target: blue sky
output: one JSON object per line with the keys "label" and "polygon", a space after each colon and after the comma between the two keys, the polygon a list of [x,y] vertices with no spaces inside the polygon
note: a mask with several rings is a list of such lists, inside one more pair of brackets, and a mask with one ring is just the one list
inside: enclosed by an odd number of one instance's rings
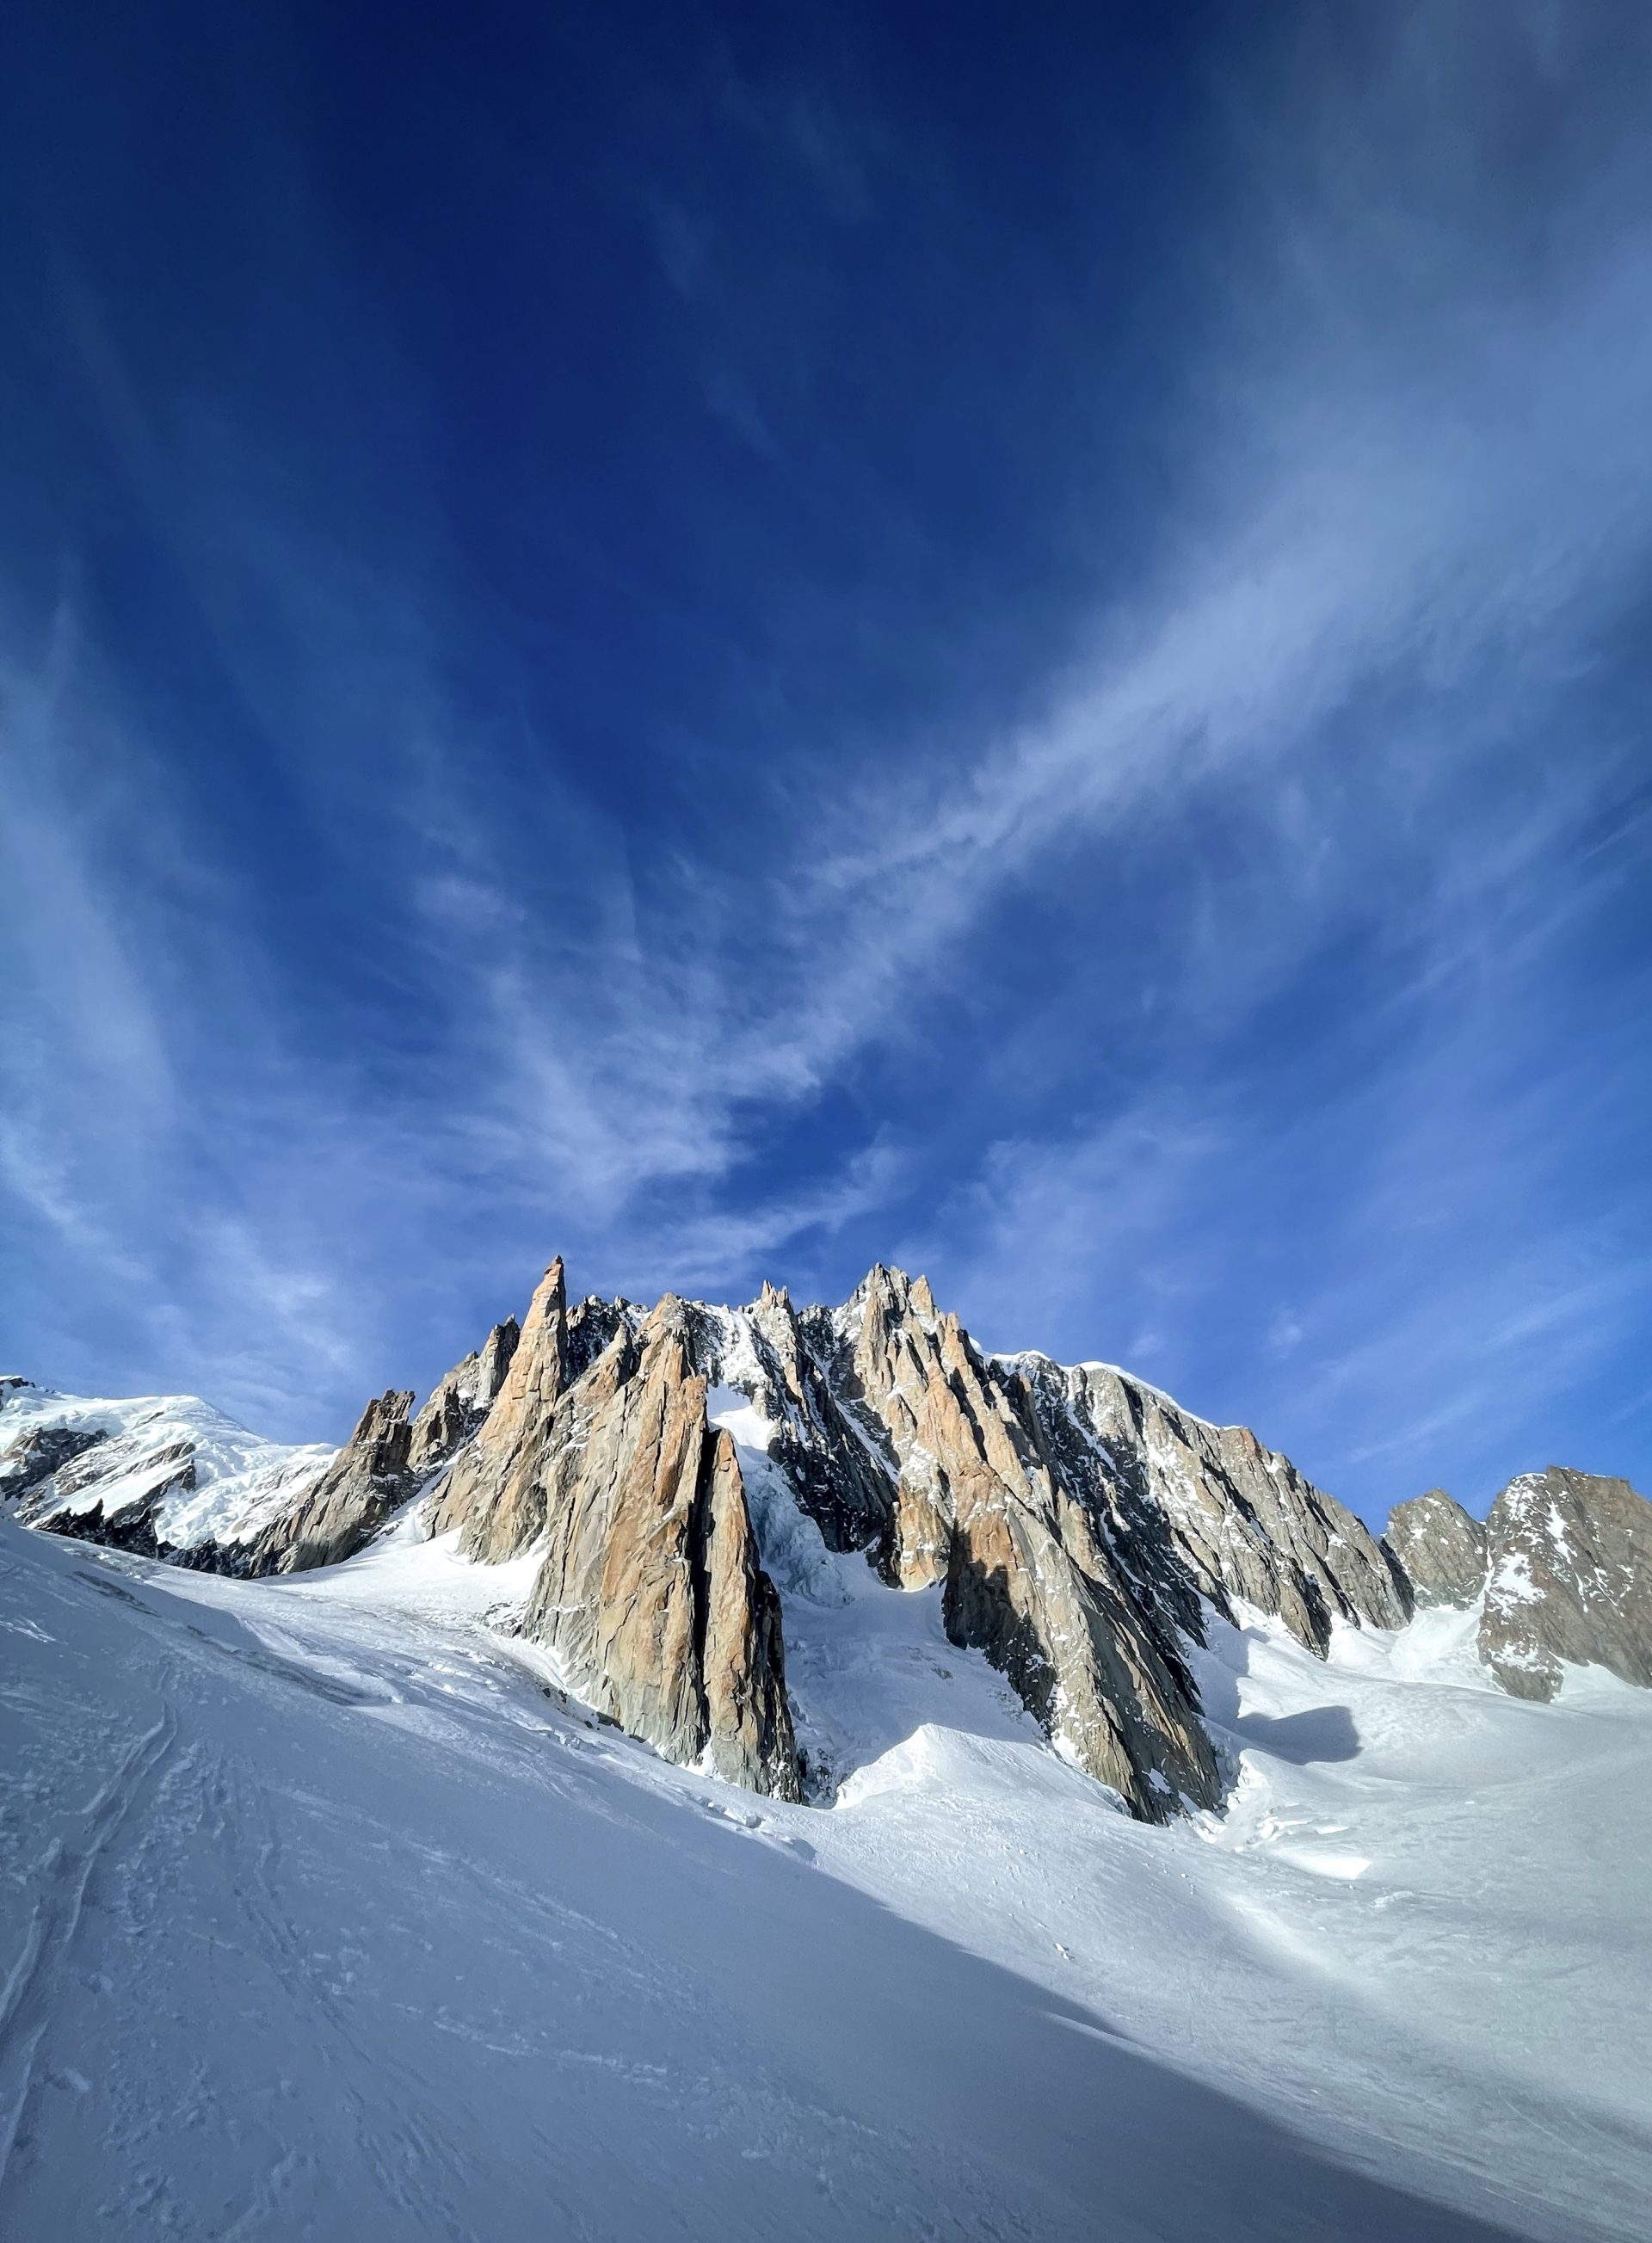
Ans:
{"label": "blue sky", "polygon": [[649,10],[26,5],[10,12],[0,79],[0,1357],[78,1391],[195,1391],[281,1437],[340,1438],[369,1390],[431,1382],[563,1251],[577,1290],[841,1297],[874,1258],[923,1268],[984,1344],[1125,1362],[1207,1415],[1245,1421],[1368,1514],[1436,1482],[1480,1507],[1513,1472],[1557,1459],[1652,1483],[1652,19],[1629,5],[1304,6]]}

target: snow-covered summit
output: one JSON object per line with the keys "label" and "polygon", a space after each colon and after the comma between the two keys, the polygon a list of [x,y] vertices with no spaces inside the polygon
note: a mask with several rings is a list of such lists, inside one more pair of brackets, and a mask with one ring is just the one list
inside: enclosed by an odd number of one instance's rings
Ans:
{"label": "snow-covered summit", "polygon": [[165,1396],[121,1400],[68,1396],[14,1377],[0,1382],[0,1502],[18,1505],[24,1521],[105,1541],[127,1539],[151,1554],[179,1555],[243,1545],[300,1500],[335,1454],[324,1445],[287,1445],[262,1439],[197,1397]]}

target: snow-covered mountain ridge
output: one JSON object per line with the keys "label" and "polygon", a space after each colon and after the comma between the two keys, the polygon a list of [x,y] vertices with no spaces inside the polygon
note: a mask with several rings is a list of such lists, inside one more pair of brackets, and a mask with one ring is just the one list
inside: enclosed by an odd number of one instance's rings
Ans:
{"label": "snow-covered mountain ridge", "polygon": [[942,2238],[948,2243],[1639,2243],[1652,2172],[1647,2134],[1652,1691],[1634,1688],[1646,1505],[1622,1485],[1551,1472],[1519,1479],[1482,1524],[1436,1492],[1396,1511],[1381,1540],[1243,1428],[1210,1426],[1116,1368],[982,1354],[918,1282],[879,1270],[841,1310],[568,1300],[554,1264],[522,1322],[501,1324],[428,1398],[377,1397],[341,1451],[282,1451],[192,1401],[83,1402],[0,1381],[0,2229],[29,2243],[104,2234],[520,2239]]}
{"label": "snow-covered mountain ridge", "polygon": [[1475,1607],[1480,1654],[1498,1683],[1523,1695],[1551,1695],[1568,1663],[1652,1683],[1652,1508],[1625,1485],[1557,1470],[1514,1482],[1482,1526],[1438,1492],[1397,1508],[1382,1539],[1244,1427],[1212,1425],[1116,1367],[981,1351],[919,1279],[879,1266],[841,1308],[798,1310],[773,1287],[738,1310],[666,1297],[651,1310],[593,1297],[569,1306],[560,1263],[549,1270],[520,1327],[510,1318],[442,1380],[415,1418],[409,1392],[376,1398],[342,1451],[287,1450],[257,1440],[198,1402],[87,1403],[0,1382],[0,1488],[27,1524],[244,1577],[305,1570],[347,1559],[404,1509],[487,1565],[538,1559],[519,1626],[553,1655],[571,1692],[666,1756],[779,1798],[828,1797],[846,1770],[809,1673],[830,1613],[870,1586],[937,1593],[946,1639],[983,1654],[1055,1746],[1148,1821],[1218,1803],[1231,1780],[1191,1666],[1215,1618],[1263,1613],[1322,1657],[1336,1626],[1392,1629],[1433,1602]]}
{"label": "snow-covered mountain ridge", "polygon": [[334,1461],[337,1452],[324,1445],[289,1446],[261,1439],[197,1398],[177,1396],[114,1400],[70,1397],[10,1376],[0,1379],[0,1504],[27,1505],[32,1521],[188,1563],[196,1553],[214,1569],[233,1570],[232,1553],[295,1507]]}

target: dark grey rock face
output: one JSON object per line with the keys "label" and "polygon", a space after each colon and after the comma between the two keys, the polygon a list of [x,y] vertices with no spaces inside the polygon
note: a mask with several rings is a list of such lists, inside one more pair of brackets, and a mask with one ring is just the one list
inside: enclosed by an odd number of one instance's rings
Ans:
{"label": "dark grey rock face", "polygon": [[1418,1608],[1444,1606],[1466,1606],[1473,1603],[1486,1586],[1488,1546],[1487,1528],[1442,1490],[1436,1489],[1397,1505],[1389,1516],[1383,1543],[1411,1585]]}
{"label": "dark grey rock face", "polygon": [[18,1500],[108,1437],[104,1431],[63,1427],[44,1427],[30,1434],[9,1453],[0,1467],[0,1503]]}
{"label": "dark grey rock face", "polygon": [[1488,1519],[1489,1575],[1479,1638],[1480,1656],[1506,1690],[1519,1697],[1552,1699],[1561,1681],[1561,1662],[1599,1667],[1642,1687],[1652,1687],[1652,1505],[1622,1478],[1597,1477],[1556,1466],[1514,1479],[1496,1499]]}
{"label": "dark grey rock face", "polygon": [[875,1553],[885,1576],[904,1588],[942,1583],[944,1622],[954,1642],[980,1649],[1005,1673],[1029,1709],[1092,1775],[1113,1788],[1141,1819],[1162,1821],[1182,1802],[1212,1804],[1222,1790],[1215,1755],[1198,1717],[1197,1695],[1170,1630],[1135,1597],[1098,1519],[1059,1469],[1022,1375],[981,1356],[954,1317],[937,1311],[926,1281],[879,1267],[835,1322],[844,1344],[833,1364],[844,1395],[873,1426],[888,1476],[887,1516]]}
{"label": "dark grey rock face", "polygon": [[1410,1613],[1407,1597],[1375,1539],[1361,1521],[1243,1426],[1217,1426],[1192,1416],[1158,1391],[1109,1366],[1089,1364],[1065,1370],[1038,1357],[1015,1360],[1044,1366],[1036,1384],[1052,1416],[1062,1408],[1095,1458],[1090,1500],[1108,1513],[1173,1606],[1175,1576],[1228,1618],[1239,1602],[1281,1620],[1304,1646],[1323,1656],[1335,1620],[1386,1627],[1401,1627]]}
{"label": "dark grey rock face", "polygon": [[757,1302],[743,1312],[739,1365],[733,1359],[730,1327],[716,1317],[699,1336],[707,1375],[751,1391],[778,1430],[769,1450],[829,1549],[840,1552],[863,1549],[884,1532],[890,1520],[892,1499],[888,1473],[875,1445],[883,1430],[866,1411],[853,1412],[834,1379],[831,1366],[840,1362],[840,1348],[827,1310],[813,1310],[799,1317],[785,1290],[765,1284]]}
{"label": "dark grey rock face", "polygon": [[[17,1501],[21,1522],[39,1530],[106,1545],[192,1569],[246,1573],[257,1523],[272,1516],[289,1517],[327,1463],[328,1452],[263,1442],[190,1397],[156,1397],[125,1403],[81,1400],[10,1378],[0,1379],[0,1498]],[[56,1404],[64,1411],[60,1422],[47,1414]]]}

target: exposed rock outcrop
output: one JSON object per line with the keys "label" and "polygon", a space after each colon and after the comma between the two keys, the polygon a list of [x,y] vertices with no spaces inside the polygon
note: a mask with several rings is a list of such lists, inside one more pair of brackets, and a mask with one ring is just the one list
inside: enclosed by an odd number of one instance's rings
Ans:
{"label": "exposed rock outcrop", "polygon": [[850,1358],[844,1391],[877,1423],[894,1470],[894,1487],[880,1559],[891,1580],[907,1588],[942,1582],[945,1625],[953,1641],[982,1650],[1009,1678],[1028,1708],[1089,1773],[1118,1791],[1138,1816],[1160,1821],[1181,1801],[1212,1804],[1222,1788],[1214,1753],[1198,1717],[1197,1692],[1172,1639],[1132,1598],[1096,1518],[1055,1469],[1024,1378],[982,1358],[954,1317],[937,1311],[927,1282],[879,1266],[845,1312]]}
{"label": "exposed rock outcrop", "polygon": [[1561,1684],[1562,1662],[1601,1667],[1637,1686],[1652,1687],[1652,1505],[1624,1480],[1554,1467],[1517,1478],[1496,1499],[1488,1520],[1489,1573],[1479,1637],[1480,1656],[1506,1690],[1523,1698],[1549,1700]]}
{"label": "exposed rock outcrop", "polygon": [[0,1383],[0,1492],[10,1492],[25,1524],[199,1569],[239,1573],[249,1571],[251,1542],[266,1524],[291,1514],[332,1460],[333,1452],[320,1447],[292,1447],[260,1439],[192,1397],[161,1397],[116,1401],[68,1397],[10,1377]]}
{"label": "exposed rock outcrop", "polygon": [[[463,1555],[490,1564],[535,1553],[539,1561],[520,1626],[553,1654],[571,1690],[661,1754],[785,1799],[801,1790],[780,1607],[797,1614],[805,1674],[824,1640],[802,1617],[868,1593],[840,1562],[860,1552],[890,1587],[935,1593],[950,1640],[984,1654],[1058,1747],[1148,1820],[1219,1799],[1224,1772],[1202,1714],[1188,1649],[1203,1642],[1209,1616],[1271,1615],[1321,1655],[1337,1626],[1399,1627],[1418,1605],[1484,1603],[1480,1653],[1505,1688],[1547,1697],[1572,1661],[1652,1685],[1652,1509],[1625,1484],[1557,1470],[1513,1483],[1482,1527],[1439,1490],[1396,1508],[1383,1540],[1244,1427],[1212,1425],[1112,1366],[984,1353],[919,1278],[879,1266],[842,1308],[801,1310],[772,1286],[744,1309],[589,1297],[570,1308],[561,1262],[546,1270],[520,1330],[509,1319],[439,1384],[415,1419],[406,1392],[375,1398],[342,1451],[280,1451],[190,1401],[84,1404],[0,1381],[0,1495],[20,1492],[24,1519],[175,1562],[239,1573],[291,1572],[351,1556],[408,1504],[429,1533],[457,1530]],[[829,1782],[837,1747],[828,1723],[820,1736]]]}
{"label": "exposed rock outcrop", "polygon": [[531,1542],[545,1524],[541,1475],[557,1404],[568,1380],[569,1335],[563,1266],[559,1256],[549,1268],[536,1290],[485,1420],[434,1491],[428,1524],[433,1533],[461,1526],[465,1553],[490,1562],[504,1559]]}
{"label": "exposed rock outcrop", "polygon": [[293,1573],[340,1562],[363,1547],[392,1513],[410,1498],[416,1482],[408,1466],[413,1431],[409,1418],[413,1393],[391,1391],[369,1401],[349,1441],[294,1513],[273,1521],[253,1547],[249,1570],[258,1573]]}
{"label": "exposed rock outcrop", "polygon": [[681,1763],[708,1762],[727,1780],[789,1800],[801,1795],[786,1688],[779,1599],[759,1563],[733,1442],[707,1425],[705,1380],[691,1370],[684,1305],[667,1296],[636,1337],[620,1330],[586,1377],[579,1403],[558,1413],[564,1434],[577,1416],[583,1437],[560,1445],[543,1509],[547,1550],[523,1620],[523,1632],[555,1652],[575,1691],[625,1729]]}
{"label": "exposed rock outcrop", "polygon": [[1154,1388],[1109,1366],[1085,1364],[1060,1375],[1068,1403],[1080,1425],[1093,1436],[1107,1473],[1118,1491],[1120,1526],[1140,1537],[1144,1512],[1157,1514],[1178,1566],[1195,1589],[1226,1617],[1238,1602],[1279,1619],[1305,1646],[1323,1655],[1336,1619],[1357,1625],[1398,1627],[1409,1616],[1406,1597],[1369,1529],[1340,1503],[1309,1482],[1287,1458],[1265,1447],[1247,1427],[1214,1425],[1192,1416]]}
{"label": "exposed rock outcrop", "polygon": [[469,1355],[440,1381],[413,1423],[408,1468],[415,1477],[423,1478],[447,1462],[482,1424],[504,1381],[521,1336],[514,1317],[494,1327],[482,1350]]}
{"label": "exposed rock outcrop", "polygon": [[1487,1558],[1487,1529],[1442,1490],[1436,1489],[1397,1505],[1390,1514],[1383,1540],[1392,1560],[1411,1586],[1415,1605],[1419,1608],[1443,1606],[1467,1606],[1473,1602],[1486,1585]]}
{"label": "exposed rock outcrop", "polygon": [[25,1435],[0,1465],[0,1502],[17,1502],[109,1436],[105,1431],[47,1425]]}
{"label": "exposed rock outcrop", "polygon": [[129,1533],[138,1532],[140,1521],[152,1541],[154,1517],[167,1497],[191,1492],[196,1485],[195,1444],[170,1426],[157,1432],[145,1422],[128,1431],[94,1438],[75,1437],[68,1458],[53,1471],[37,1477],[24,1514],[32,1523],[55,1514],[104,1512],[111,1522],[119,1519]]}
{"label": "exposed rock outcrop", "polygon": [[767,1452],[793,1490],[799,1506],[819,1528],[828,1550],[861,1550],[885,1533],[892,1515],[892,1475],[877,1445],[882,1430],[863,1412],[857,1424],[831,1381],[829,1368],[838,1352],[831,1311],[813,1309],[799,1317],[785,1289],[765,1284],[756,1302],[738,1316],[726,1310],[715,1313],[706,1368],[718,1378],[753,1394],[774,1427]]}

